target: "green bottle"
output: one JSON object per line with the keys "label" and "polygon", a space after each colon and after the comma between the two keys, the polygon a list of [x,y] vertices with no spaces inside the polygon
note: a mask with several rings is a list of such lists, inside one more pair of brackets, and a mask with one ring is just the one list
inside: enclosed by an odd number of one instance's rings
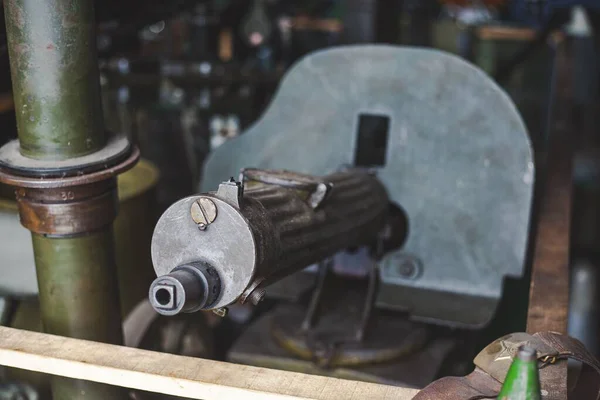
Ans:
{"label": "green bottle", "polygon": [[498,400],[540,400],[541,398],[539,374],[536,354],[536,350],[530,346],[524,345],[519,348],[516,356],[509,369],[500,392],[498,396]]}

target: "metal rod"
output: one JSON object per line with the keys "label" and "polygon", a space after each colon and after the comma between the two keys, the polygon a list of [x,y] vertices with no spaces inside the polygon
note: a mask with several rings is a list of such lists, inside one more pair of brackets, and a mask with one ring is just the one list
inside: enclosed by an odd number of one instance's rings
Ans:
{"label": "metal rod", "polygon": [[[103,148],[107,141],[103,123],[95,37],[94,4],[93,0],[4,0],[8,44],[20,149],[21,154],[29,159],[62,161],[93,153]],[[82,219],[93,200],[103,193],[82,194],[79,188],[60,192],[63,200],[79,200],[80,206],[66,212],[57,219],[47,217],[48,224],[69,220],[74,227],[83,224],[87,227],[68,236],[58,231],[51,234],[31,227],[39,290],[42,323],[47,333],[118,344],[122,343],[121,321],[111,219],[114,215],[102,213],[115,205],[110,202],[103,202],[97,215],[106,215],[106,220],[94,227]],[[52,381],[53,399],[126,399],[126,392],[121,389],[78,380],[59,378]],[[114,194],[114,186],[106,185],[105,195]],[[47,215],[57,217],[60,207]]]}
{"label": "metal rod", "polygon": [[95,152],[105,145],[106,137],[103,124],[97,56],[93,0],[5,0],[4,5],[16,115],[21,153],[32,159],[63,160]]}

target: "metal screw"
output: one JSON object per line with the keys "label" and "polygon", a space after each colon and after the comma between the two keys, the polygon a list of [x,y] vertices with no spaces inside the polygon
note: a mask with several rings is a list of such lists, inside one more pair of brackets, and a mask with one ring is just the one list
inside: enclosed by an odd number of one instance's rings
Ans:
{"label": "metal screw", "polygon": [[193,203],[190,210],[192,219],[198,226],[199,230],[205,230],[209,224],[211,224],[216,219],[217,215],[217,208],[214,202],[208,198],[204,197],[201,197]]}
{"label": "metal screw", "polygon": [[248,297],[248,298],[254,305],[258,305],[259,302],[263,300],[266,294],[266,290],[264,289],[260,289],[253,291]]}
{"label": "metal screw", "polygon": [[219,308],[212,310],[214,314],[215,314],[218,316],[223,318],[224,317],[228,314],[228,308],[224,307],[223,308]]}

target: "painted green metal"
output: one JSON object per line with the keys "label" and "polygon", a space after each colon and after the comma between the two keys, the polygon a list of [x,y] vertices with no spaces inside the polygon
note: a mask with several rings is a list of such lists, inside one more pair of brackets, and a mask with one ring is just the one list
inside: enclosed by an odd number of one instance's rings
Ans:
{"label": "painted green metal", "polygon": [[62,400],[81,399],[90,400],[123,399],[128,398],[124,389],[94,382],[80,380],[76,380],[55,376],[51,377],[52,395],[53,400]]}
{"label": "painted green metal", "polygon": [[112,232],[108,229],[81,237],[64,238],[51,238],[33,233],[32,236],[38,282],[40,286],[40,300],[43,324],[46,332],[59,335],[118,344],[122,342],[119,299]]}
{"label": "painted green metal", "polygon": [[92,153],[103,147],[106,142],[101,103],[94,17],[94,2],[87,0],[4,0],[8,47],[10,59],[15,106],[21,153],[28,158],[50,160],[63,160]]}
{"label": "painted green metal", "polygon": [[[83,236],[67,238],[50,238],[32,232],[32,237],[38,282],[42,322],[45,331],[53,334],[116,344],[122,344],[122,332],[112,230],[111,225],[102,231]],[[59,378],[52,378],[53,399],[117,399],[125,396],[121,389],[95,383]]]}
{"label": "painted green metal", "polygon": [[498,396],[498,400],[540,400],[541,396],[539,374],[535,349],[528,346],[521,346],[517,354],[508,371],[501,390]]}

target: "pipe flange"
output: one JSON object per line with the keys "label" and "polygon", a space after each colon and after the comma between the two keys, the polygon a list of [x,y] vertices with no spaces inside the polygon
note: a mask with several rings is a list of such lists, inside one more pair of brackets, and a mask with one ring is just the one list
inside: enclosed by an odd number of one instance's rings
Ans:
{"label": "pipe flange", "polygon": [[93,173],[100,170],[109,168],[123,161],[130,153],[132,147],[128,138],[124,135],[109,135],[108,141],[104,147],[93,153],[64,160],[41,160],[29,158],[21,154],[19,140],[13,140],[0,148],[0,168],[11,172],[17,175],[39,178],[42,177],[57,177],[61,178]]}
{"label": "pipe flange", "polygon": [[25,176],[14,173],[14,169],[0,166],[0,182],[12,186],[24,188],[35,188],[39,189],[58,188],[65,188],[82,185],[90,184],[111,178],[132,168],[140,158],[140,152],[138,146],[130,146],[131,150],[129,154],[125,154],[126,158],[111,166],[103,164],[101,166],[103,169],[90,173],[64,177],[41,177]]}
{"label": "pipe flange", "polygon": [[[128,152],[99,165],[102,169],[87,174],[83,173],[73,176],[60,177],[26,176],[21,175],[13,168],[0,167],[0,182],[17,188],[15,192],[18,204],[20,217],[22,225],[34,233],[50,236],[74,236],[99,230],[110,224],[116,217],[118,204],[116,186],[116,176],[132,168],[140,158],[140,152],[137,146],[132,146],[126,140]],[[84,171],[92,164],[88,163],[76,171]],[[109,153],[102,150],[98,152],[105,155]],[[18,147],[13,147],[13,152],[18,151]]]}

